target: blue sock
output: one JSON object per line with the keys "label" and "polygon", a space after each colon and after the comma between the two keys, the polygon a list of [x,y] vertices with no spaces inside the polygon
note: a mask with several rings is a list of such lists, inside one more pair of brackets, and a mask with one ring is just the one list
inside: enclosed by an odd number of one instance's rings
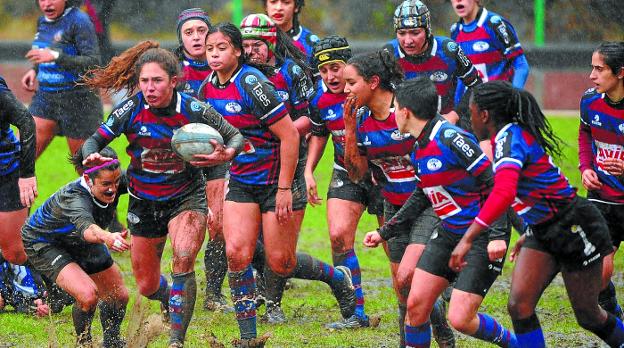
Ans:
{"label": "blue sock", "polygon": [[479,323],[479,329],[472,336],[479,339],[496,344],[501,347],[515,347],[517,344],[516,338],[514,334],[505,328],[493,318],[486,314],[482,313],[478,313]]}
{"label": "blue sock", "polygon": [[242,339],[251,339],[257,337],[256,315],[255,298],[255,292],[256,286],[251,264],[245,270],[237,272],[228,272],[230,289],[240,333]]}
{"label": "blue sock", "polygon": [[599,293],[599,304],[603,309],[621,319],[622,317],[622,310],[617,301],[616,292],[615,286],[611,280],[607,287]]}
{"label": "blue sock", "polygon": [[620,319],[607,312],[608,316],[606,322],[590,330],[595,334],[611,347],[622,347],[624,344],[624,325]]}
{"label": "blue sock", "polygon": [[172,283],[169,301],[169,307],[171,323],[170,342],[184,342],[186,333],[192,317],[193,313],[196,296],[196,284],[195,271],[186,273],[176,274],[172,275],[173,282]]}
{"label": "blue sock", "polygon": [[356,254],[352,248],[343,254],[333,254],[334,264],[335,266],[339,265],[343,265],[349,268],[351,272],[352,277],[352,281],[355,291],[356,300],[356,304],[355,315],[361,318],[365,318],[367,317],[364,310],[364,296],[361,284],[361,272],[358,260]]}
{"label": "blue sock", "polygon": [[169,308],[169,301],[171,289],[168,284],[167,280],[164,275],[160,274],[160,281],[158,290],[154,294],[147,296],[148,299],[160,301],[164,308],[168,310]]}
{"label": "blue sock", "polygon": [[411,326],[407,324],[405,326],[405,346],[408,348],[425,348],[430,347],[431,343],[431,327],[429,322],[427,322],[419,326]]}
{"label": "blue sock", "polygon": [[540,323],[535,313],[527,319],[512,320],[513,325],[517,341],[517,347],[522,348],[545,348],[546,344]]}

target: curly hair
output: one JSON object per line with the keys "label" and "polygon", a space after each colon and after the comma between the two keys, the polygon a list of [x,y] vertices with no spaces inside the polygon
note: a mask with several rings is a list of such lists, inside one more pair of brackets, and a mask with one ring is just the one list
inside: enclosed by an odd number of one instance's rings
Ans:
{"label": "curly hair", "polygon": [[380,80],[380,87],[385,90],[393,92],[404,79],[404,74],[395,57],[386,49],[381,50],[357,55],[348,60],[347,64],[354,66],[365,81],[369,82],[373,76],[378,76]]}

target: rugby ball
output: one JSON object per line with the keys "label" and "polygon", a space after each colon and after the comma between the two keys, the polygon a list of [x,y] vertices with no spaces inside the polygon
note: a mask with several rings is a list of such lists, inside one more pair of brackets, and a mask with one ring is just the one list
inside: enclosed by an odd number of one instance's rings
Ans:
{"label": "rugby ball", "polygon": [[224,144],[224,141],[221,135],[217,130],[210,126],[202,123],[190,123],[174,131],[171,141],[172,150],[180,157],[186,161],[193,161],[195,160],[193,156],[197,154],[204,154],[209,155],[214,151],[214,147],[210,142],[210,140],[215,140],[220,144]]}

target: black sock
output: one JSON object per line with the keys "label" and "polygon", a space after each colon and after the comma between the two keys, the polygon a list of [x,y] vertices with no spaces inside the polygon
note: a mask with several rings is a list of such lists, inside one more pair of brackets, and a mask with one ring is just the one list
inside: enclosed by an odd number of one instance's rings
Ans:
{"label": "black sock", "polygon": [[192,317],[196,298],[196,284],[195,271],[191,272],[172,275],[173,280],[169,303],[171,322],[170,343],[175,342],[184,342],[185,336]]}
{"label": "black sock", "polygon": [[204,260],[206,281],[206,295],[220,295],[222,286],[227,272],[227,260],[225,250],[225,242],[222,240],[209,240],[206,245]]}
{"label": "black sock", "polygon": [[272,305],[280,305],[285,287],[286,282],[289,277],[284,277],[274,272],[267,266],[265,266],[264,276],[266,285],[265,293],[267,304],[267,306]]}
{"label": "black sock", "polygon": [[84,311],[80,308],[78,303],[74,303],[72,310],[72,317],[75,330],[79,342],[91,342],[92,339],[91,334],[91,325],[95,312],[95,308],[88,311]]}
{"label": "black sock", "polygon": [[120,333],[120,327],[125,315],[126,307],[126,303],[117,303],[101,301],[99,304],[100,314],[100,319],[103,331],[103,347],[107,348],[110,347],[119,347],[121,342]]}
{"label": "black sock", "polygon": [[621,321],[612,314],[611,313],[607,313],[608,316],[606,321],[602,325],[598,325],[594,328],[587,328],[592,332],[602,339],[606,343],[611,347],[621,347],[624,343],[624,327]]}
{"label": "black sock", "polygon": [[400,348],[404,348],[406,347],[405,340],[405,319],[407,311],[407,304],[399,303],[398,305],[399,311],[399,315],[398,319],[400,332],[400,339],[399,346]]}
{"label": "black sock", "polygon": [[606,288],[599,293],[599,298],[598,300],[601,307],[606,311],[614,315],[620,317],[622,310],[619,305],[617,301],[616,294],[616,290],[614,285],[612,281],[610,281]]}
{"label": "black sock", "polygon": [[338,271],[336,272],[335,268],[307,254],[298,252],[296,255],[297,259],[297,265],[291,277],[301,279],[316,280],[321,281],[331,286],[334,281],[341,281],[345,278],[343,272]]}

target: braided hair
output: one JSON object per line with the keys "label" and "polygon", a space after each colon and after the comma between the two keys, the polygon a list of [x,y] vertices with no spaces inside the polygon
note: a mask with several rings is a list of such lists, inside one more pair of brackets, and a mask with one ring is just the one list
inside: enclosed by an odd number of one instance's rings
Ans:
{"label": "braided hair", "polygon": [[540,145],[544,148],[546,152],[555,157],[561,156],[561,150],[560,146],[563,142],[559,137],[555,135],[550,124],[541,110],[535,98],[528,92],[524,90],[515,88],[507,81],[496,80],[484,83],[473,88],[472,90],[471,103],[475,103],[479,110],[487,110],[495,124],[497,129],[508,123],[517,122],[521,127],[532,135]]}
{"label": "braided hair", "polygon": [[378,76],[380,80],[380,88],[381,88],[387,91],[393,92],[396,88],[404,79],[404,74],[395,57],[386,49],[376,51],[357,55],[348,60],[347,64],[354,66],[360,75],[361,75],[368,83],[373,76]]}

